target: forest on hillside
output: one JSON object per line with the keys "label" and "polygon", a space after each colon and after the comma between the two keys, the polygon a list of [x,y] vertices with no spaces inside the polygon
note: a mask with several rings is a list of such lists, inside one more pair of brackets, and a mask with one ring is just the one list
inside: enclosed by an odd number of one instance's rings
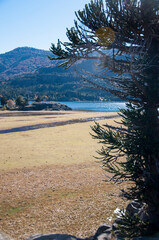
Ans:
{"label": "forest on hillside", "polygon": [[[17,96],[21,95],[30,99],[34,99],[37,95],[38,96],[45,100],[70,101],[88,101],[115,100],[119,100],[118,98],[104,91],[99,90],[99,91],[89,88],[80,76],[72,69],[67,70],[57,67],[58,63],[54,61],[50,61],[48,57],[52,52],[26,47],[23,48],[18,48],[4,54],[0,54],[0,95],[5,96],[9,98],[15,99]],[[89,61],[91,62],[81,62],[78,67],[86,69],[91,72],[96,71],[96,63]]]}

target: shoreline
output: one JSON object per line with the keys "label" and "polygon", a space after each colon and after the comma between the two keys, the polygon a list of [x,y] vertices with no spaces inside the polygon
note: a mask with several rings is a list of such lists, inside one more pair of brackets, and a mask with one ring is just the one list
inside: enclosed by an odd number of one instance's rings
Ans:
{"label": "shoreline", "polygon": [[103,120],[110,119],[118,118],[120,116],[116,115],[111,115],[113,116],[107,116],[95,117],[76,119],[64,121],[61,121],[50,123],[39,124],[24,126],[16,128],[12,128],[8,129],[0,130],[0,134],[12,133],[17,132],[27,131],[34,130],[42,128],[48,128],[53,127],[64,126],[70,124],[80,123],[87,122]]}

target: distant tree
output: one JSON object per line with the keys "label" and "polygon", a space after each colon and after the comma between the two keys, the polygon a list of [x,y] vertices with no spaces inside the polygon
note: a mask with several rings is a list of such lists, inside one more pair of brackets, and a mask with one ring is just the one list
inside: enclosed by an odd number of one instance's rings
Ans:
{"label": "distant tree", "polygon": [[37,102],[41,102],[41,100],[39,96],[38,96],[35,101]]}
{"label": "distant tree", "polygon": [[15,106],[15,102],[13,100],[9,99],[7,102],[7,106],[9,109],[13,109]]}
{"label": "distant tree", "polygon": [[[118,127],[106,126],[108,125],[101,126],[97,124],[93,127],[94,137],[98,139],[103,144],[103,148],[99,152],[104,169],[113,174],[111,181],[118,182],[128,181],[133,184],[126,190],[122,190],[122,196],[129,200],[136,199],[141,203],[145,203],[145,211],[149,217],[149,229],[159,230],[159,130],[159,114],[158,110],[159,106],[159,0],[106,0],[105,2],[101,0],[95,0],[87,4],[83,10],[76,13],[77,21],[75,21],[75,26],[66,32],[69,42],[62,43],[59,40],[57,46],[52,44],[50,51],[58,57],[49,59],[63,60],[60,66],[69,67],[81,59],[95,59],[100,60],[101,74],[94,75],[85,71],[79,73],[85,82],[89,83],[93,88],[105,90],[128,102],[127,109],[121,110],[122,126]],[[133,235],[140,234],[134,230]],[[125,162],[122,158],[125,157]]]}
{"label": "distant tree", "polygon": [[7,97],[3,96],[1,98],[1,105],[3,106],[7,104]]}
{"label": "distant tree", "polygon": [[25,98],[25,105],[28,105],[29,103],[29,99],[27,98],[29,97]]}
{"label": "distant tree", "polygon": [[16,102],[16,106],[20,107],[18,108],[22,108],[27,105],[28,105],[28,99],[21,96],[18,96],[15,101]]}

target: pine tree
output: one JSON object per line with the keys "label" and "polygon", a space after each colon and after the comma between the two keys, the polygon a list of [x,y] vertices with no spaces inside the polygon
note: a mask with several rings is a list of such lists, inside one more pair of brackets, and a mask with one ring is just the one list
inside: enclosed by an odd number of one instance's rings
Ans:
{"label": "pine tree", "polygon": [[29,101],[28,99],[23,97],[24,96],[18,96],[15,101],[16,105],[17,106],[22,109],[24,106],[28,105]]}
{"label": "pine tree", "polygon": [[35,100],[37,102],[41,102],[41,99],[38,95]]}
{"label": "pine tree", "polygon": [[1,98],[1,105],[3,106],[7,104],[7,97],[3,96]]}
{"label": "pine tree", "polygon": [[[76,13],[77,21],[75,21],[75,26],[66,32],[69,42],[65,43],[59,41],[56,47],[53,43],[50,50],[57,57],[51,59],[65,60],[60,66],[70,67],[76,62],[81,59],[99,59],[101,68],[105,70],[101,74],[94,76],[98,81],[93,81],[93,73],[91,81],[86,77],[80,76],[95,88],[102,89],[111,93],[128,102],[127,109],[121,110],[120,114],[122,117],[122,126],[117,128],[110,126],[101,126],[97,124],[92,128],[94,132],[94,138],[97,138],[103,144],[103,148],[99,152],[104,169],[113,174],[112,181],[118,182],[127,181],[132,182],[131,188],[122,191],[122,195],[128,199],[137,199],[142,203],[146,203],[147,211],[150,216],[150,225],[159,230],[159,130],[159,114],[158,110],[159,106],[159,0],[106,0],[105,2],[101,0],[92,0],[83,10]],[[125,161],[121,160],[124,155]]]}

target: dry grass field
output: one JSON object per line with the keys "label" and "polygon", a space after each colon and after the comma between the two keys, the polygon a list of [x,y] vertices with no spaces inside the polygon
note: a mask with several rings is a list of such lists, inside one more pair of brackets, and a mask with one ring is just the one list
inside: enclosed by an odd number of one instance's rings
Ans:
{"label": "dry grass field", "polygon": [[[109,223],[109,217],[114,217],[114,211],[117,207],[122,208],[127,204],[118,197],[112,196],[111,194],[118,195],[121,186],[102,181],[106,179],[106,173],[101,169],[100,165],[93,156],[96,155],[96,150],[101,147],[90,135],[92,122],[84,122],[60,126],[43,128],[27,131],[23,131],[1,134],[0,143],[1,148],[0,155],[0,230],[7,233],[16,240],[23,240],[30,235],[37,233],[62,233],[73,234],[79,237],[87,237],[94,234],[99,225],[105,223]],[[46,112],[40,115],[35,115],[7,116],[5,112],[0,112],[0,119],[1,123],[0,130],[10,129],[11,128],[40,124],[92,117],[108,116],[115,115],[115,113],[75,112]],[[100,123],[115,124],[113,119],[99,120]]]}

